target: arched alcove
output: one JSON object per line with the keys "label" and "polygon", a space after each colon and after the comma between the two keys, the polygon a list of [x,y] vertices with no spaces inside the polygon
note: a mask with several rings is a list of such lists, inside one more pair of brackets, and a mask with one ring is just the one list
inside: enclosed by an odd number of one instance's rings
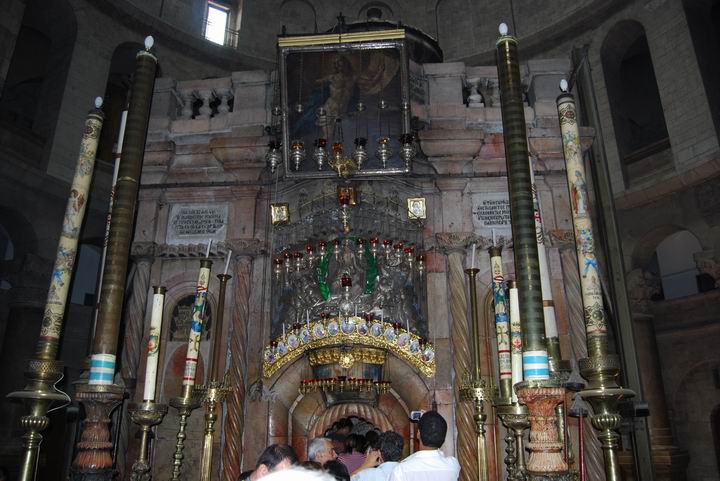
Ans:
{"label": "arched alcove", "polygon": [[[394,19],[395,13],[392,7],[385,2],[377,1],[372,1],[363,4],[358,10],[358,21],[377,20],[382,20],[389,21]],[[378,13],[380,14],[378,19]]]}
{"label": "arched alcove", "polygon": [[644,27],[638,21],[626,20],[618,23],[610,29],[601,47],[601,58],[611,110],[617,146],[624,172],[626,185],[642,177],[656,172],[672,165],[670,145],[663,109],[654,70],[653,63]]}
{"label": "arched alcove", "polygon": [[656,249],[657,261],[665,299],[673,299],[698,293],[697,277],[698,271],[693,255],[703,250],[697,236],[686,230],[682,230],[668,236],[659,243]]}
{"label": "arched alcove", "polygon": [[717,59],[720,48],[720,0],[684,0],[683,4],[695,52],[715,126],[716,131],[720,134],[720,63]]}

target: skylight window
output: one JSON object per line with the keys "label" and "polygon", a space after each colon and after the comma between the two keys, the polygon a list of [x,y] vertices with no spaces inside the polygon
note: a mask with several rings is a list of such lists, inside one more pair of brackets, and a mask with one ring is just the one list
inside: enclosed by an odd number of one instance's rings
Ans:
{"label": "skylight window", "polygon": [[221,45],[225,45],[226,32],[228,23],[229,15],[228,9],[214,3],[208,2],[207,18],[205,32],[205,38],[214,43]]}

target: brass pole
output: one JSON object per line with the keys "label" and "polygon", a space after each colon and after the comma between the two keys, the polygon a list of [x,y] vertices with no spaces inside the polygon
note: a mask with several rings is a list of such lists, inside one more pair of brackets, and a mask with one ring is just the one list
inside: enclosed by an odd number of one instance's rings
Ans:
{"label": "brass pole", "polygon": [[588,203],[586,178],[579,133],[576,108],[573,96],[567,92],[567,83],[563,81],[560,88],[565,92],[557,98],[558,112],[569,187],[574,230],[576,238],[577,254],[583,301],[588,357],[579,361],[581,374],[588,382],[588,386],[579,394],[593,406],[592,425],[600,432],[599,436],[604,454],[607,481],[621,481],[621,475],[617,455],[620,437],[617,432],[622,418],[617,405],[621,399],[634,396],[634,392],[619,386],[616,379],[620,372],[620,361],[617,356],[608,352],[608,339],[605,310],[600,286],[599,265],[595,255],[593,225]]}
{"label": "brass pole", "polygon": [[475,422],[477,441],[476,447],[477,451],[478,481],[488,481],[487,451],[486,442],[486,431],[485,427],[487,416],[484,411],[484,402],[487,396],[485,383],[481,376],[479,333],[477,306],[476,277],[480,269],[475,268],[469,268],[464,271],[469,276],[470,292],[471,325],[474,372],[461,384],[459,392],[462,399],[473,403],[474,411],[473,418]]}
{"label": "brass pole", "polygon": [[205,425],[201,466],[201,481],[210,481],[212,472],[213,446],[213,440],[215,429],[215,424],[218,418],[217,407],[221,406],[226,397],[231,391],[229,387],[224,381],[219,379],[219,364],[221,356],[220,347],[220,342],[223,326],[225,295],[227,283],[231,276],[227,274],[218,274],[218,278],[220,282],[215,326],[213,336],[212,358],[210,374],[208,377],[209,381],[206,386],[196,386],[196,391],[202,395],[205,408]]}
{"label": "brass pole", "polygon": [[7,398],[24,400],[30,414],[21,417],[20,423],[25,432],[22,438],[24,451],[19,479],[23,481],[35,480],[40,445],[43,438],[41,434],[49,425],[48,411],[55,405],[62,403],[67,404],[70,400],[67,395],[58,391],[54,385],[63,377],[63,364],[56,359],[73,269],[95,164],[95,157],[105,114],[100,109],[103,100],[99,97],[95,100],[95,108],[90,111],[86,120],[76,168],[64,217],[40,333],[37,345],[35,358],[29,361],[25,374],[28,383],[23,390],[10,393]]}

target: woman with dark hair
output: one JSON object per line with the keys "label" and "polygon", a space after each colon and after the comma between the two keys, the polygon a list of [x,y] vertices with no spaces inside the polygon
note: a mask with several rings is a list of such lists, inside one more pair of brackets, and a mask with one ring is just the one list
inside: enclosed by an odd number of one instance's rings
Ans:
{"label": "woman with dark hair", "polygon": [[358,467],[362,465],[365,460],[366,441],[364,436],[357,434],[350,434],[345,441],[345,452],[338,456],[338,460],[344,464],[348,471],[350,473],[354,472]]}

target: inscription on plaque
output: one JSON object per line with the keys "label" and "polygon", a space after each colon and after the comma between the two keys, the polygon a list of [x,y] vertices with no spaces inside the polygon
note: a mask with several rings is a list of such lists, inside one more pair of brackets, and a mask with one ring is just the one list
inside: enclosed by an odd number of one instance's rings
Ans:
{"label": "inscription on plaque", "polygon": [[209,238],[217,241],[226,239],[228,208],[227,204],[178,204],[171,207],[170,219],[168,225],[168,243],[177,244],[200,242],[206,242]]}
{"label": "inscription on plaque", "polygon": [[472,196],[472,209],[474,226],[478,228],[495,228],[502,229],[511,227],[511,219],[509,198],[507,193],[484,193],[478,194]]}

